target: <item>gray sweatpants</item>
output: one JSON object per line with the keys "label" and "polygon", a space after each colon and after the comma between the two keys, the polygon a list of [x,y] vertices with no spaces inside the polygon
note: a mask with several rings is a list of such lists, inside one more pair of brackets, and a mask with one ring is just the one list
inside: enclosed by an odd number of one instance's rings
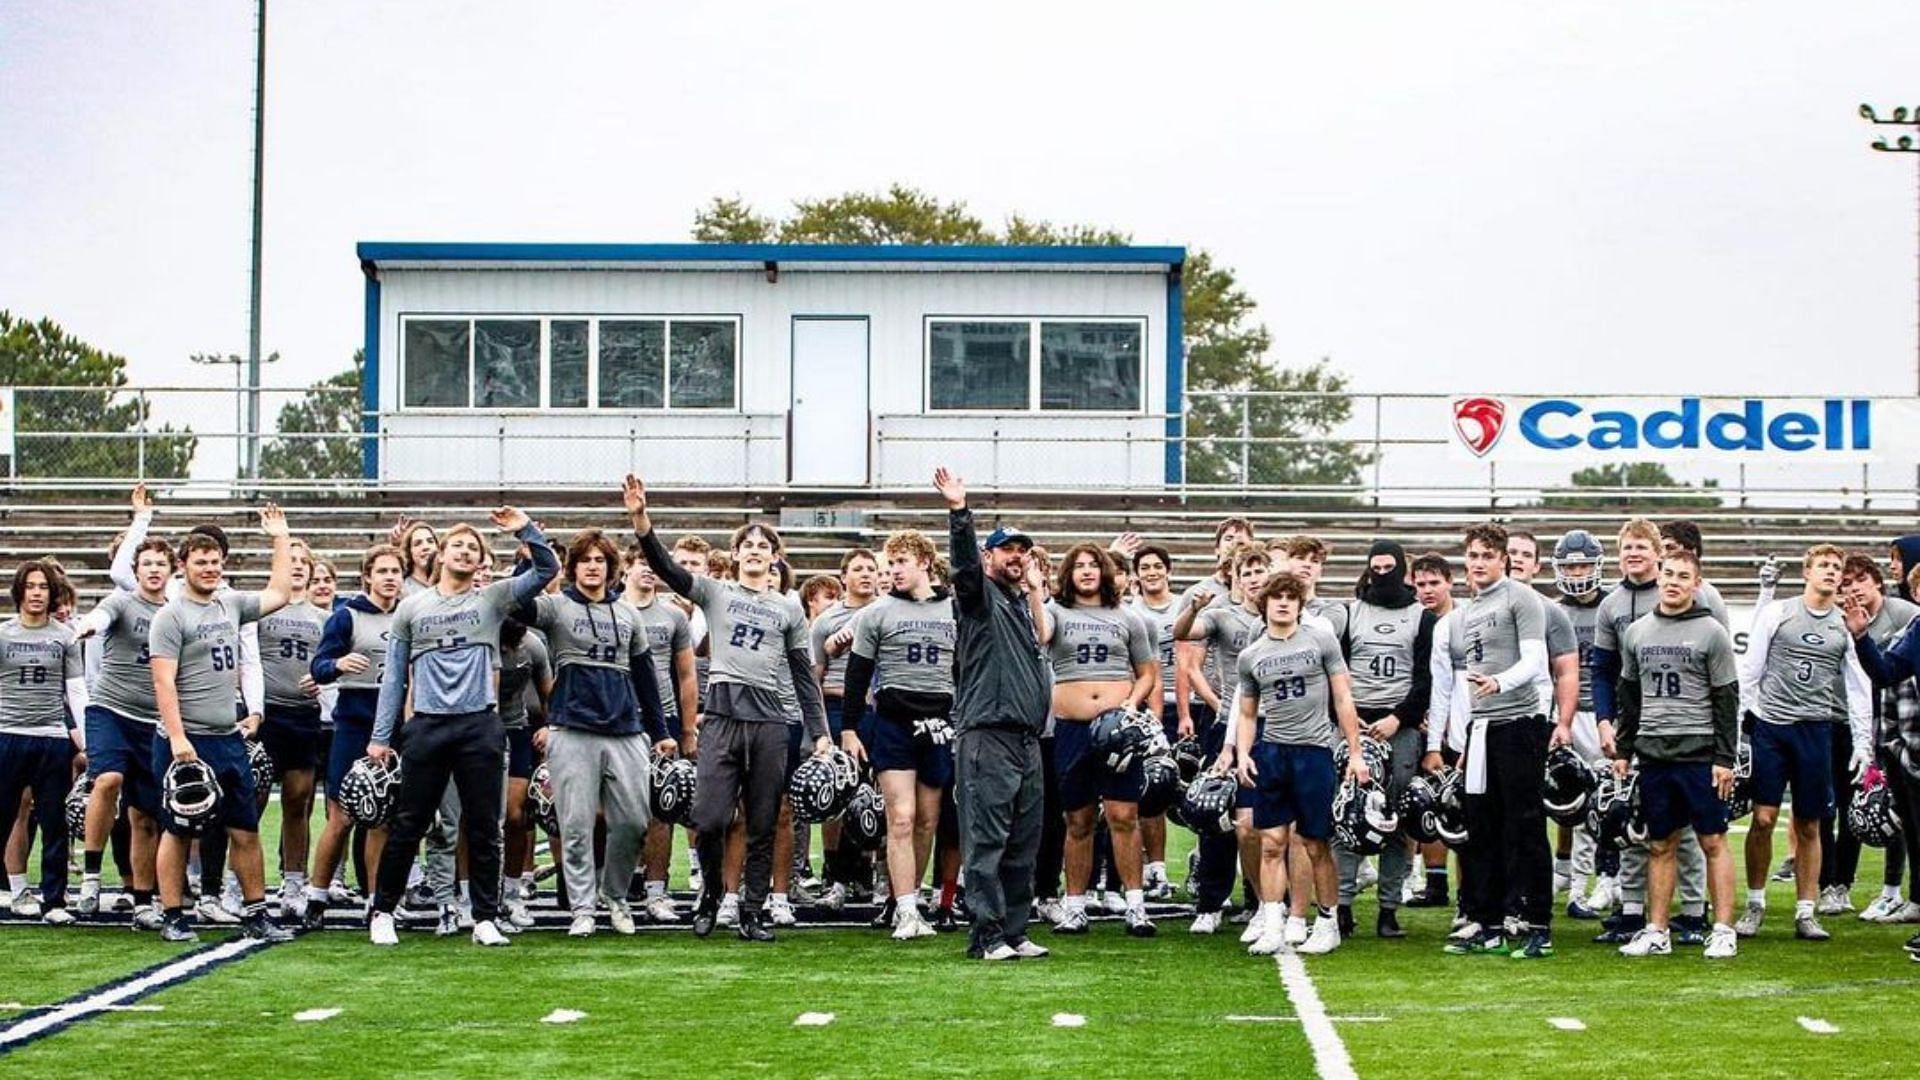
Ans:
{"label": "gray sweatpants", "polygon": [[[549,731],[546,761],[551,775],[560,830],[562,867],[570,908],[576,914],[592,914],[599,895],[624,900],[642,852],[650,816],[650,771],[647,740],[641,735],[609,735],[568,728],[554,728]],[[604,862],[596,889],[594,842],[597,818],[604,809],[607,830]]]}
{"label": "gray sweatpants", "polygon": [[455,905],[457,898],[457,847],[461,814],[461,805],[456,786],[450,783],[446,787],[438,810],[424,838],[424,880],[436,903],[443,907]]}
{"label": "gray sweatpants", "polygon": [[955,740],[956,785],[955,794],[968,905],[973,915],[968,951],[983,952],[1004,943],[1026,940],[1043,819],[1044,783],[1038,736],[1021,731],[988,728],[967,730]]}
{"label": "gray sweatpants", "polygon": [[[1400,906],[1405,882],[1411,868],[1412,855],[1403,836],[1394,835],[1379,855],[1378,895],[1380,908],[1390,911]],[[1417,728],[1402,727],[1391,740],[1391,774],[1387,779],[1389,795],[1395,806],[1418,770],[1424,737]],[[1343,905],[1351,904],[1357,894],[1357,874],[1365,857],[1336,844],[1334,848],[1339,874],[1339,902]]]}
{"label": "gray sweatpants", "polygon": [[[1699,913],[1707,898],[1705,858],[1696,834],[1691,828],[1683,828],[1678,835],[1676,846],[1678,909],[1690,914]],[[1623,902],[1645,904],[1647,895],[1649,852],[1645,845],[1635,845],[1621,852],[1620,884]]]}
{"label": "gray sweatpants", "polygon": [[703,873],[703,904],[716,904],[723,889],[722,873],[726,836],[737,806],[744,805],[747,847],[741,886],[741,901],[746,910],[758,912],[769,891],[778,814],[787,789],[788,734],[785,723],[747,720],[709,714],[701,726],[692,824],[697,832],[697,850]]}

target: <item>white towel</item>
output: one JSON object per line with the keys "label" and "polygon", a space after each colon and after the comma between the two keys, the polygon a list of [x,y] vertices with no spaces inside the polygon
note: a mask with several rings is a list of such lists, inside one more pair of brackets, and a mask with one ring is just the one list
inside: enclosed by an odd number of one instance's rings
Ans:
{"label": "white towel", "polygon": [[1484,717],[1476,717],[1472,720],[1466,748],[1466,793],[1474,795],[1485,794],[1487,777],[1486,756],[1486,736],[1487,722]]}

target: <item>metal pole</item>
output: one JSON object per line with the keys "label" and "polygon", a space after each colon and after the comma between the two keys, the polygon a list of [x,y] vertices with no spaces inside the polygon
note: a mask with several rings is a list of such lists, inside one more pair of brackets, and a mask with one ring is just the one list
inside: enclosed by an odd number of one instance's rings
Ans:
{"label": "metal pole", "polygon": [[1242,394],[1240,398],[1242,411],[1240,438],[1240,475],[1241,491],[1246,491],[1250,483],[1250,398]]}
{"label": "metal pole", "polygon": [[250,289],[247,418],[244,466],[244,477],[258,479],[258,433],[260,429],[261,306],[264,128],[267,0],[258,0],[257,17],[252,199],[251,282]]}

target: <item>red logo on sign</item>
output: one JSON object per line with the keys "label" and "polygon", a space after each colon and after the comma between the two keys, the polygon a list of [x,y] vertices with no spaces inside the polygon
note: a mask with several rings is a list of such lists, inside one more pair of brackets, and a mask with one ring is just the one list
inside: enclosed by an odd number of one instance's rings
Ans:
{"label": "red logo on sign", "polygon": [[1454,424],[1456,433],[1464,445],[1477,456],[1485,456],[1498,441],[1503,431],[1506,410],[1503,401],[1490,397],[1469,397],[1455,400],[1453,404]]}

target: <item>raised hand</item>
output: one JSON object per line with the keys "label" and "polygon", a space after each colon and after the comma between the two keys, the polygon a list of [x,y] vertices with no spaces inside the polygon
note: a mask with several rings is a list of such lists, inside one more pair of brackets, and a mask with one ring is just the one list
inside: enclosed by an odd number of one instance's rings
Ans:
{"label": "raised hand", "polygon": [[147,487],[143,481],[135,485],[131,492],[130,501],[132,509],[136,514],[150,512],[154,509],[154,501]]}
{"label": "raised hand", "polygon": [[264,533],[271,538],[283,538],[291,534],[283,511],[275,503],[267,503],[260,511],[261,526]]}
{"label": "raised hand", "polygon": [[492,511],[489,516],[490,521],[499,529],[509,532],[517,532],[530,523],[529,517],[523,512],[511,506],[501,506]]}
{"label": "raised hand", "polygon": [[388,542],[397,547],[402,545],[415,520],[405,514],[401,514],[388,532]]}
{"label": "raised hand", "polygon": [[943,466],[936,469],[933,478],[935,488],[945,500],[950,511],[966,507],[966,489],[963,479]]}
{"label": "raised hand", "polygon": [[1120,534],[1110,543],[1109,550],[1131,559],[1144,544],[1144,539],[1137,533],[1129,531]]}
{"label": "raised hand", "polygon": [[1781,575],[1781,570],[1777,557],[1768,554],[1758,569],[1757,576],[1759,585],[1763,588],[1771,589],[1777,585]]}
{"label": "raised hand", "polygon": [[644,483],[637,475],[630,473],[624,477],[622,489],[623,502],[631,520],[635,532],[644,535],[652,530],[648,513],[648,498]]}

